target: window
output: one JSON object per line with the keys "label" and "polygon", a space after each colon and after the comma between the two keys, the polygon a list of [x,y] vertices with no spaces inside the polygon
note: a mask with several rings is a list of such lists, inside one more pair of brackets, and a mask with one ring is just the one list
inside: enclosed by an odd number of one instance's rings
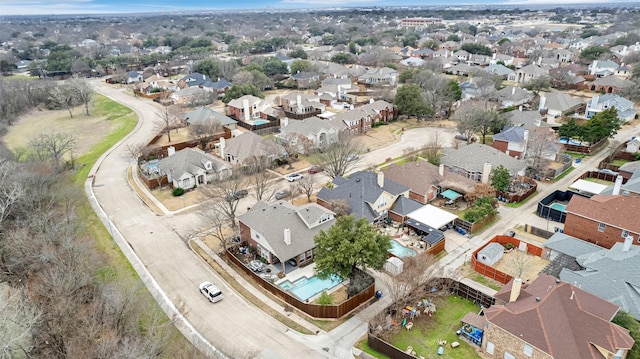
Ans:
{"label": "window", "polygon": [[305,262],[305,254],[303,253],[299,255],[299,262],[301,263]]}
{"label": "window", "polygon": [[605,228],[606,224],[605,226],[605,223],[599,223],[598,230],[600,232],[604,232]]}
{"label": "window", "polygon": [[494,345],[492,342],[487,342],[486,350],[488,354],[489,354],[493,355],[494,353],[495,346]]}
{"label": "window", "polygon": [[306,255],[307,259],[311,259],[312,257],[312,252],[313,254],[312,250],[310,250],[306,252]]}
{"label": "window", "polygon": [[629,237],[629,231],[627,230],[622,230],[621,237],[626,238],[628,235]]}
{"label": "window", "polygon": [[515,359],[515,356],[509,353],[510,352],[505,352],[504,355],[504,359]]}
{"label": "window", "polygon": [[530,345],[525,343],[524,346],[524,351],[523,349],[524,354],[531,357],[533,354],[533,347]]}

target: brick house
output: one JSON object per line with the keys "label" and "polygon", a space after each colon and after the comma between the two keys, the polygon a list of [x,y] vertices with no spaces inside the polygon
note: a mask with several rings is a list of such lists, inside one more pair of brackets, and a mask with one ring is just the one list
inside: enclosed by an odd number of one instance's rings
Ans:
{"label": "brick house", "polygon": [[247,123],[253,120],[266,119],[268,118],[267,111],[270,107],[268,103],[262,99],[252,95],[245,95],[237,99],[230,101],[227,105],[227,114],[233,119]]}
{"label": "brick house", "polygon": [[380,122],[388,123],[390,121],[394,119],[397,114],[397,108],[393,105],[381,100],[373,102],[345,112],[339,113],[332,117],[332,121],[338,121],[343,122],[351,134],[363,134],[370,130],[375,123]]}
{"label": "brick house", "polygon": [[579,196],[573,196],[566,207],[566,217],[564,230],[566,234],[598,245],[608,249],[618,242],[623,242],[629,234],[635,238],[634,245],[640,244],[637,239],[640,235],[640,222],[637,217],[640,212],[640,197],[619,195],[596,195],[590,198]]}
{"label": "brick house", "polygon": [[248,245],[256,250],[257,255],[271,264],[282,264],[282,272],[285,272],[285,263],[293,259],[300,266],[305,266],[313,263],[313,251],[315,247],[314,237],[322,230],[327,231],[335,222],[335,216],[333,212],[323,207],[313,203],[301,206],[295,206],[284,201],[271,203],[259,201],[246,213],[238,217],[241,241],[246,241]]}
{"label": "brick house", "polygon": [[519,278],[513,279],[493,296],[507,304],[495,305],[483,310],[486,320],[482,342],[483,357],[520,359],[537,358],[551,359],[582,358],[625,358],[634,343],[629,331],[610,322],[619,309],[619,307],[549,275],[542,274],[532,282],[523,284]]}
{"label": "brick house", "polygon": [[295,119],[303,119],[315,116],[324,112],[326,105],[320,102],[320,96],[313,94],[292,93],[281,96],[281,105],[284,112],[287,117]]}

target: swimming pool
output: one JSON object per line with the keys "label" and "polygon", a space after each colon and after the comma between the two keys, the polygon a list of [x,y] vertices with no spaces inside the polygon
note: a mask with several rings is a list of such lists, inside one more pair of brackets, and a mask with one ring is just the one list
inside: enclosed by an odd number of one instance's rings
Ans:
{"label": "swimming pool", "polygon": [[316,276],[311,277],[303,277],[292,282],[287,280],[277,285],[283,290],[289,292],[301,300],[304,301],[322,292],[322,291],[330,289],[342,283],[342,281],[339,277],[335,276],[325,279],[321,279]]}
{"label": "swimming pool", "polygon": [[549,207],[556,210],[563,212],[566,212],[566,205],[561,204],[562,203],[557,203],[552,203]]}
{"label": "swimming pool", "polygon": [[254,122],[253,120],[253,125],[262,125],[268,123],[268,121],[264,120],[255,120]]}
{"label": "swimming pool", "polygon": [[159,168],[158,170],[157,163],[159,162],[156,158],[155,160],[151,160],[147,163],[142,166],[143,171],[147,176],[152,175],[159,175],[160,173]]}
{"label": "swimming pool", "polygon": [[564,138],[560,138],[558,142],[562,144],[576,145],[578,146],[582,145],[581,142],[573,140],[573,139]]}
{"label": "swimming pool", "polygon": [[391,240],[392,248],[388,251],[391,253],[395,256],[400,258],[416,256],[417,252],[413,249],[404,246],[394,240]]}

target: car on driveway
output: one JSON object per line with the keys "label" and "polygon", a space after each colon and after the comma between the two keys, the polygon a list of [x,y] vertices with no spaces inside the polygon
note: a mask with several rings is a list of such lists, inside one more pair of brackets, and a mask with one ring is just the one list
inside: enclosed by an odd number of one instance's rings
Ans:
{"label": "car on driveway", "polygon": [[276,200],[280,200],[285,198],[289,196],[290,194],[289,192],[285,190],[281,190],[275,194],[275,198]]}
{"label": "car on driveway", "polygon": [[349,154],[347,158],[347,161],[352,162],[350,161],[354,161],[358,159],[359,159],[359,155],[355,153],[351,153],[353,154]]}
{"label": "car on driveway", "polygon": [[199,289],[202,294],[212,303],[215,303],[220,301],[223,299],[223,295],[220,289],[210,282],[204,282],[199,285]]}
{"label": "car on driveway", "polygon": [[319,173],[324,171],[324,168],[321,166],[317,166],[317,165],[309,168],[308,172],[311,174]]}
{"label": "car on driveway", "polygon": [[286,176],[286,179],[290,182],[292,182],[300,180],[303,178],[303,175],[297,173],[293,173]]}

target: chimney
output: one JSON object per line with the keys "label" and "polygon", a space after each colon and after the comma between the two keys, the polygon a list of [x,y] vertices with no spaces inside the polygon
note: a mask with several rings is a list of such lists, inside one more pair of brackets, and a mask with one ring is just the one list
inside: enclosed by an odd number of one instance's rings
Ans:
{"label": "chimney", "polygon": [[574,299],[574,295],[575,293],[572,289],[571,294],[569,299],[572,300]]}
{"label": "chimney", "polygon": [[598,60],[594,60],[593,64],[592,62],[591,75],[595,75],[598,62]]}
{"label": "chimney", "polygon": [[286,117],[284,117],[281,122],[281,127],[285,127],[288,126],[288,118]]}
{"label": "chimney", "polygon": [[438,171],[440,176],[444,176],[444,166],[445,165],[441,164],[440,163]]}
{"label": "chimney", "polygon": [[285,228],[284,231],[284,241],[287,246],[290,245],[291,245],[291,237],[290,230],[289,228]]}
{"label": "chimney", "polygon": [[518,111],[522,112],[523,108],[523,107],[524,106],[520,105],[519,104]]}
{"label": "chimney", "polygon": [[485,183],[489,183],[489,179],[492,168],[492,167],[491,163],[487,162],[483,165],[483,170],[482,175],[481,182],[487,184]]}
{"label": "chimney", "polygon": [[545,108],[546,102],[546,96],[540,96],[539,107],[538,109],[539,111]]}
{"label": "chimney", "polygon": [[220,137],[219,140],[219,152],[220,156],[224,161],[225,159],[225,139],[224,137]]}
{"label": "chimney", "polygon": [[384,187],[384,173],[381,171],[380,170],[377,174],[377,183],[380,188]]}
{"label": "chimney", "polygon": [[301,108],[301,96],[299,93],[296,97],[296,102],[299,108],[300,106]]}
{"label": "chimney", "polygon": [[169,146],[167,149],[168,156],[171,156],[175,154],[175,147],[173,146]]}
{"label": "chimney", "polygon": [[629,235],[625,238],[623,246],[623,252],[628,252],[630,249],[633,242],[634,237]]}
{"label": "chimney", "polygon": [[251,119],[250,112],[249,102],[248,99],[243,99],[242,104],[243,104],[244,116],[244,121],[248,123],[250,120]]}
{"label": "chimney", "polygon": [[623,177],[619,175],[618,174],[615,181],[613,190],[612,195],[619,195],[620,193]]}
{"label": "chimney", "polygon": [[513,281],[509,299],[509,303],[514,302],[517,300],[520,294],[521,289],[522,285],[522,281],[520,277],[516,277]]}
{"label": "chimney", "polygon": [[514,95],[516,90],[516,87],[514,86],[512,86],[512,89],[511,94]]}

